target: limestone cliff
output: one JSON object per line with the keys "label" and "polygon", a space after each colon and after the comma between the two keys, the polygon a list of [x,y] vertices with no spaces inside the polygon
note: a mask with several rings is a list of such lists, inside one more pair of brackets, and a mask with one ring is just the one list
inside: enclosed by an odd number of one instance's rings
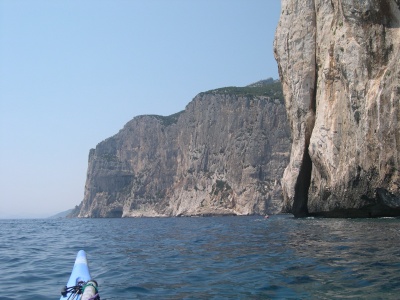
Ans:
{"label": "limestone cliff", "polygon": [[329,0],[282,0],[282,10],[274,44],[275,54],[278,64],[293,141],[290,162],[283,175],[284,211],[292,212],[297,216],[313,215],[366,217],[371,216],[389,216],[400,215],[400,178],[399,174],[400,152],[400,0]]}
{"label": "limestone cliff", "polygon": [[75,209],[74,216],[85,217],[183,216],[196,215],[233,215],[263,214],[281,210],[282,192],[280,182],[284,169],[289,161],[290,139],[290,130],[287,121],[280,83],[270,80],[242,88],[224,88],[199,94],[189,103],[184,111],[168,117],[154,116],[139,116],[128,122],[118,134],[98,144],[95,149],[90,150],[84,201]]}

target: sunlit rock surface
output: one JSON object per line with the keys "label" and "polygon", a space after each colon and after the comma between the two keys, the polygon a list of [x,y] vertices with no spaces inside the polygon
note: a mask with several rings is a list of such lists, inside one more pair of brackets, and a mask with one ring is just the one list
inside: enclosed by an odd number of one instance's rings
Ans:
{"label": "sunlit rock surface", "polygon": [[282,182],[284,195],[283,209],[300,217],[310,214],[337,217],[367,217],[400,215],[400,179],[399,174],[400,152],[400,29],[400,0],[386,0],[333,0],[329,1],[315,0],[282,0],[281,18],[276,33],[274,47],[280,73],[293,140],[290,162],[285,171]]}
{"label": "sunlit rock surface", "polygon": [[[98,144],[96,148],[90,151],[84,199],[71,216],[88,217],[192,216],[221,215],[240,215],[274,213],[280,211],[283,198],[280,181],[284,170],[289,161],[290,142],[290,131],[283,102],[280,82],[269,81],[254,84],[253,89],[225,88],[199,94],[189,103],[184,111],[168,117],[154,116],[139,116],[128,122],[118,134]],[[265,84],[271,84],[271,90],[265,95],[259,88]]]}

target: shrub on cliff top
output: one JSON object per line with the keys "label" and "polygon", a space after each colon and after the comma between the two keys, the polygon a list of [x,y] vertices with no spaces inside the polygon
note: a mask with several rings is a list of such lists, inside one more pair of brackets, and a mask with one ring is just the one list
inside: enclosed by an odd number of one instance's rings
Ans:
{"label": "shrub on cliff top", "polygon": [[243,87],[235,87],[235,86],[220,88],[204,92],[199,95],[212,94],[226,94],[239,96],[243,96],[251,98],[259,96],[263,96],[268,97],[273,100],[278,99],[282,104],[284,100],[283,95],[281,82],[279,80],[270,79],[259,81],[253,84]]}
{"label": "shrub on cliff top", "polygon": [[169,116],[151,115],[149,115],[161,121],[163,125],[164,126],[168,126],[177,123],[178,118],[180,114],[184,112],[185,111],[180,111],[180,112],[173,114]]}

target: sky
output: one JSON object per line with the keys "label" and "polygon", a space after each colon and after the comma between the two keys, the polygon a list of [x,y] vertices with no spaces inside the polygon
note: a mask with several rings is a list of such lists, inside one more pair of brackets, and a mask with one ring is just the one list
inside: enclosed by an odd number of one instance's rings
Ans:
{"label": "sky", "polygon": [[200,92],[227,86],[244,86],[269,77],[278,78],[277,65],[273,55],[273,40],[280,13],[280,0],[31,0],[0,0],[0,218],[38,218],[47,217],[74,207],[83,200],[89,150],[105,139],[115,134],[135,116],[146,114],[169,115],[181,111]]}

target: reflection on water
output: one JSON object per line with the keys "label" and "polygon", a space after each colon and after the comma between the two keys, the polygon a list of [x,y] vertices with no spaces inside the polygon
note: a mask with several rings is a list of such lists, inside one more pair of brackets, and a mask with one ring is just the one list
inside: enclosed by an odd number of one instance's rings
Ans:
{"label": "reflection on water", "polygon": [[57,299],[60,289],[67,281],[77,250],[83,249],[87,250],[92,276],[99,281],[102,299],[340,299],[344,298],[367,299],[397,299],[400,291],[400,250],[399,245],[400,219],[296,219],[288,215],[265,218],[258,217],[176,218],[43,220],[0,220],[0,264],[2,272],[0,283],[0,299]]}

